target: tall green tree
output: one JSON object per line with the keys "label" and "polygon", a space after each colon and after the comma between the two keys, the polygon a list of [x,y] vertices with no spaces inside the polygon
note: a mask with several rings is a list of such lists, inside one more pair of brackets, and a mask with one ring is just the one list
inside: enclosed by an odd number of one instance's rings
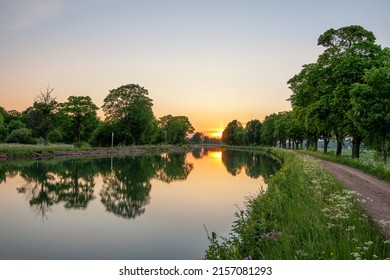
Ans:
{"label": "tall green tree", "polygon": [[50,87],[47,87],[45,92],[41,90],[40,94],[36,98],[33,106],[41,115],[41,121],[39,127],[41,131],[44,141],[44,145],[47,146],[48,144],[48,135],[53,123],[53,117],[55,112],[57,108],[58,103],[55,98],[52,94],[54,89],[50,89]]}
{"label": "tall green tree", "polygon": [[165,133],[165,138],[167,143],[172,144],[181,144],[185,142],[187,135],[194,132],[194,128],[186,116],[176,116],[168,115],[160,118],[160,126]]}
{"label": "tall green tree", "polygon": [[354,83],[362,82],[365,70],[380,64],[380,47],[375,44],[375,37],[372,32],[366,30],[360,26],[353,25],[337,29],[330,29],[321,35],[318,40],[318,45],[324,46],[325,50],[318,58],[316,63],[304,66],[301,72],[288,81],[293,92],[290,99],[294,110],[299,110],[299,115],[305,119],[307,135],[314,139],[308,141],[316,141],[320,135],[324,140],[324,153],[327,149],[327,144],[333,135],[337,138],[337,155],[341,154],[342,143],[347,135],[353,138],[353,157],[359,157],[359,149],[362,135],[356,122],[347,117],[352,107],[350,91]]}
{"label": "tall green tree", "polygon": [[389,63],[383,67],[377,68],[373,68],[367,71],[364,78],[365,84],[358,83],[354,85],[351,92],[352,94],[352,117],[359,120],[358,125],[370,138],[374,137],[380,140],[380,149],[382,153],[384,161],[387,161],[388,142],[390,135],[390,60]]}
{"label": "tall green tree", "polygon": [[221,139],[223,143],[236,146],[245,144],[244,143],[245,137],[245,130],[240,122],[236,120],[232,120],[223,131],[222,133],[222,137]]}
{"label": "tall green tree", "polygon": [[260,121],[256,119],[254,120],[252,120],[247,123],[245,128],[246,132],[246,140],[247,144],[252,145],[260,145],[261,141],[261,127],[262,125]]}
{"label": "tall green tree", "polygon": [[327,86],[325,93],[330,96],[329,101],[332,107],[329,119],[333,125],[337,140],[338,145],[337,154],[341,152],[341,144],[347,134],[352,137],[352,157],[359,158],[360,144],[363,139],[357,123],[347,118],[348,112],[352,107],[350,90],[353,84],[363,82],[364,71],[380,64],[380,57],[381,47],[375,44],[376,39],[373,33],[357,25],[352,25],[336,29],[330,29],[320,36],[318,40],[318,45],[323,45],[326,49],[319,57],[318,62],[323,64],[328,74],[323,80]]}
{"label": "tall green tree", "polygon": [[276,138],[274,133],[275,129],[275,122],[277,118],[277,114],[273,113],[273,114],[266,116],[262,124],[261,135],[261,140],[263,145],[274,146],[277,144],[277,138]]}
{"label": "tall green tree", "polygon": [[151,137],[155,119],[152,109],[153,104],[152,99],[148,97],[148,91],[144,88],[136,84],[128,84],[115,89],[111,90],[105,99],[102,107],[106,116],[106,120],[112,123],[116,123],[122,127],[124,137],[123,142],[125,145],[127,142],[139,144],[148,143],[152,141]]}
{"label": "tall green tree", "polygon": [[72,122],[73,133],[75,138],[74,140],[78,142],[85,141],[89,140],[98,123],[97,113],[98,107],[94,104],[89,96],[69,96],[66,102],[59,104],[60,111],[66,114],[71,118]]}
{"label": "tall green tree", "polygon": [[6,137],[7,133],[6,131],[6,127],[4,125],[4,118],[2,114],[1,113],[0,111],[0,142],[4,141]]}

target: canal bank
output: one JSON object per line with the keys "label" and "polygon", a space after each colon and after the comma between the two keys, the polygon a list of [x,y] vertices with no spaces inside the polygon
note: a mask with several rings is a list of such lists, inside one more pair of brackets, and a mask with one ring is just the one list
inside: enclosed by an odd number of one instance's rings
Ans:
{"label": "canal bank", "polygon": [[209,234],[210,245],[205,254],[205,259],[272,259],[276,260],[291,259],[385,259],[390,258],[390,243],[381,234],[378,227],[362,210],[358,202],[359,198],[355,192],[347,190],[316,161],[310,157],[286,150],[270,148],[270,152],[283,161],[283,167],[268,181],[268,191],[255,197],[248,198],[245,208],[237,212],[231,235],[223,240],[217,238],[218,233]]}

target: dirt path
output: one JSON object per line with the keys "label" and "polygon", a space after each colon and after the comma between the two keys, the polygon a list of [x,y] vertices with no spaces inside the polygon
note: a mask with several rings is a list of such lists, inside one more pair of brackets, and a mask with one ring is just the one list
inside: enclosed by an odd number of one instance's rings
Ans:
{"label": "dirt path", "polygon": [[381,229],[382,233],[389,237],[390,237],[390,183],[387,182],[350,167],[328,161],[316,159],[327,169],[347,188],[352,191],[356,191],[362,195],[359,199],[362,201],[361,206],[372,219],[378,223]]}

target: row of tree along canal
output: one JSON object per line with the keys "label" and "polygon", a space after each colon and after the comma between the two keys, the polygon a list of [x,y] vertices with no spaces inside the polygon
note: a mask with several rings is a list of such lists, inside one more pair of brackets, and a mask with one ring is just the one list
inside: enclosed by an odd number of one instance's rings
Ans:
{"label": "row of tree along canal", "polygon": [[[46,145],[50,142],[55,143],[75,143],[77,147],[89,145],[96,146],[155,144],[165,143],[170,144],[180,144],[188,142],[187,136],[195,131],[188,117],[168,115],[156,119],[152,109],[153,101],[149,96],[148,90],[136,84],[128,84],[109,91],[105,99],[102,108],[106,118],[103,122],[98,118],[97,113],[98,108],[89,96],[70,96],[66,102],[58,102],[51,88],[41,91],[34,101],[33,105],[22,112],[13,110],[8,111],[0,106],[0,142],[28,144],[34,144],[40,141]],[[201,137],[207,142],[216,142],[212,139]],[[200,141],[199,132],[194,139]]]}
{"label": "row of tree along canal", "polygon": [[352,147],[352,158],[359,158],[361,144],[381,153],[386,162],[390,133],[390,50],[375,43],[376,38],[373,33],[360,26],[348,26],[337,29],[330,29],[318,37],[318,44],[326,49],[319,56],[316,62],[303,65],[302,70],[287,82],[292,92],[289,99],[292,107],[291,111],[275,113],[267,116],[262,123],[258,120],[253,120],[247,123],[245,128],[241,123],[235,120],[228,124],[223,133],[222,138],[223,142],[230,145],[265,145],[286,147],[286,143],[293,143],[293,147],[299,147],[305,143],[307,149],[317,150],[318,140],[322,139],[324,152],[327,153],[328,145],[333,138],[337,143],[336,155],[340,155],[346,139],[350,139]]}

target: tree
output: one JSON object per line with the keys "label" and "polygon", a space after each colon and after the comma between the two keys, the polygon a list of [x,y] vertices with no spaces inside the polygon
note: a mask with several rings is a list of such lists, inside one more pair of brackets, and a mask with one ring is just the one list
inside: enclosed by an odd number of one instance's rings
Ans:
{"label": "tree", "polygon": [[151,99],[148,96],[148,91],[144,88],[136,84],[128,84],[112,90],[104,100],[103,110],[105,113],[107,122],[118,123],[124,132],[124,137],[123,141],[125,145],[129,137],[131,142],[138,144],[147,143],[152,141],[150,135],[154,135],[151,132],[154,126],[154,117],[152,109],[153,104]]}
{"label": "tree", "polygon": [[378,137],[381,143],[380,148],[383,156],[383,160],[387,162],[387,144],[390,134],[390,59],[389,63],[383,67],[367,70],[364,77],[365,84],[358,83],[354,84],[351,92],[352,94],[352,103],[353,107],[352,112],[353,118],[359,120],[358,125],[370,137]]}
{"label": "tree", "polygon": [[358,128],[357,123],[347,117],[352,107],[350,91],[354,83],[362,82],[365,70],[380,64],[380,47],[374,44],[375,40],[373,33],[359,26],[353,25],[336,29],[330,29],[321,35],[318,40],[318,44],[326,48],[318,58],[316,63],[305,65],[300,73],[288,81],[293,92],[290,99],[294,111],[299,110],[299,117],[305,119],[305,129],[307,133],[308,140],[317,143],[317,139],[321,136],[324,141],[324,152],[327,152],[327,143],[334,134],[337,140],[337,155],[341,154],[342,143],[347,135],[353,137],[353,157],[359,157],[359,149],[362,135]]}
{"label": "tree", "polygon": [[324,64],[329,74],[324,81],[327,86],[326,94],[330,95],[329,101],[332,106],[331,116],[329,118],[333,124],[338,144],[337,155],[341,150],[341,144],[347,134],[353,138],[352,157],[359,157],[360,144],[362,140],[362,136],[355,121],[347,119],[348,111],[352,108],[350,91],[353,84],[363,82],[364,71],[378,65],[380,56],[380,47],[374,43],[376,39],[373,33],[360,26],[353,25],[336,29],[330,29],[320,36],[318,40],[318,45],[322,45],[326,48],[322,55],[319,57],[318,61]]}
{"label": "tree", "polygon": [[[320,98],[319,85],[320,81],[318,73],[319,69],[318,64],[312,63],[303,66],[301,72],[288,81],[289,86],[293,93],[289,99],[291,103],[294,113],[297,117],[299,122],[303,128],[307,143],[307,149],[309,149],[310,143],[314,144],[313,147],[316,152],[317,149],[317,142],[320,136],[320,131],[318,127],[318,124],[322,119],[313,118],[313,111],[316,111],[317,106],[313,106]],[[320,117],[318,115],[314,117]]]}
{"label": "tree", "polygon": [[60,110],[66,114],[71,118],[75,139],[77,142],[86,141],[90,138],[98,123],[97,113],[98,107],[94,104],[89,96],[69,96],[67,102],[59,104]]}
{"label": "tree", "polygon": [[16,120],[14,119],[10,121],[7,127],[9,132],[13,132],[12,131],[17,129],[26,128],[26,125],[20,120]]}
{"label": "tree", "polygon": [[262,144],[270,146],[274,146],[277,144],[277,140],[274,133],[275,129],[275,122],[277,118],[277,114],[273,113],[272,115],[266,116],[262,124],[261,135]]}
{"label": "tree", "polygon": [[41,89],[40,95],[36,97],[33,107],[38,111],[40,112],[42,119],[41,118],[40,128],[42,132],[44,140],[44,145],[47,146],[48,144],[48,134],[51,128],[53,120],[53,116],[58,104],[55,97],[51,96],[54,89],[49,89],[49,85],[44,93]]}
{"label": "tree", "polygon": [[5,127],[4,124],[4,118],[2,114],[1,113],[0,111],[0,142],[4,141],[4,140],[6,137],[7,132]]}
{"label": "tree", "polygon": [[232,120],[223,131],[222,134],[222,142],[229,145],[241,145],[244,143],[245,131],[241,123],[236,120]]}
{"label": "tree", "polygon": [[195,144],[199,144],[203,143],[204,135],[203,133],[197,132],[191,137],[190,142]]}
{"label": "tree", "polygon": [[252,145],[260,145],[261,141],[261,127],[262,125],[260,121],[258,120],[252,120],[247,123],[245,128],[246,132],[246,140],[247,144]]}
{"label": "tree", "polygon": [[167,143],[172,144],[181,144],[185,142],[187,135],[194,132],[194,129],[187,116],[176,116],[168,115],[160,118],[160,126],[165,133],[165,138]]}

